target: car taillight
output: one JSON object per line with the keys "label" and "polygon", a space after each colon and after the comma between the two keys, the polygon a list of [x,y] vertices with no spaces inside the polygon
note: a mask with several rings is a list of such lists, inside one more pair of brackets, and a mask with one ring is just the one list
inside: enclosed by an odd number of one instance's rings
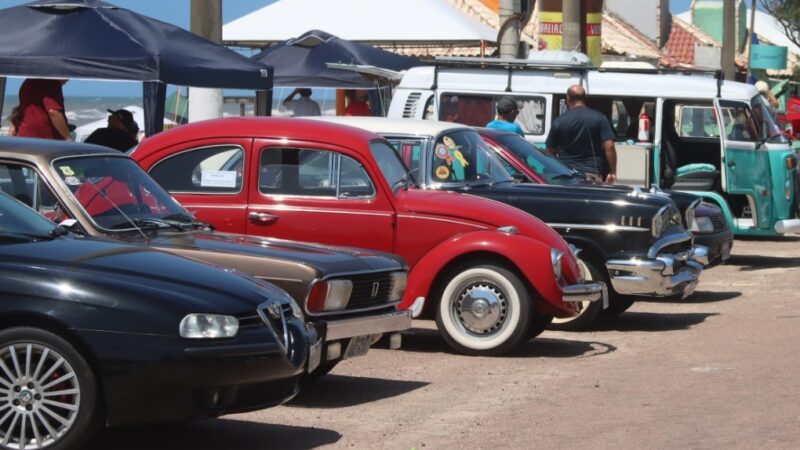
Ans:
{"label": "car taillight", "polygon": [[314,283],[307,297],[306,307],[307,311],[311,313],[338,311],[345,309],[349,301],[352,290],[352,282],[349,280],[328,280]]}

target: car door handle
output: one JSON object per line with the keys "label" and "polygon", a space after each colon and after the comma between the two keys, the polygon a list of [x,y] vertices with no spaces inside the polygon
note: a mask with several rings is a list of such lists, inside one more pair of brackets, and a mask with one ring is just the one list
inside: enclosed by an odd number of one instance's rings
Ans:
{"label": "car door handle", "polygon": [[251,221],[259,224],[266,225],[271,224],[275,222],[279,219],[279,216],[266,213],[250,212],[248,216]]}

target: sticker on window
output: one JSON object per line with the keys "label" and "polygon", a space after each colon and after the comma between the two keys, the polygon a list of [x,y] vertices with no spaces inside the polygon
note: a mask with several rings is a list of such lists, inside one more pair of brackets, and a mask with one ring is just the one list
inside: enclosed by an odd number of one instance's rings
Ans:
{"label": "sticker on window", "polygon": [[436,168],[435,173],[437,179],[443,180],[447,179],[450,175],[450,170],[445,166],[440,166]]}
{"label": "sticker on window", "polygon": [[68,185],[73,186],[77,186],[81,184],[81,180],[74,176],[67,176],[65,179],[65,183]]}
{"label": "sticker on window", "polygon": [[71,176],[75,175],[75,173],[71,168],[70,166],[60,166],[59,168],[64,176]]}
{"label": "sticker on window", "polygon": [[235,188],[236,186],[237,171],[202,171],[201,180],[201,187],[230,188]]}

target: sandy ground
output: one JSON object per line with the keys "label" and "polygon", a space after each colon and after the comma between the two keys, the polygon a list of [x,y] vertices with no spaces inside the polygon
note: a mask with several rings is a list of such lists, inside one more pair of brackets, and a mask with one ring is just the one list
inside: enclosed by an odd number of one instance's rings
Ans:
{"label": "sandy ground", "polygon": [[256,412],[187,424],[106,431],[98,440],[96,449],[305,449],[309,448],[410,449],[468,448],[673,449],[799,448],[800,444],[800,314],[800,239],[787,238],[778,240],[737,240],[729,264],[705,271],[697,291],[686,300],[639,302],[615,321],[583,333],[547,332],[507,356],[489,358],[460,356],[452,353],[435,331],[433,322],[420,322],[404,337],[403,350],[374,349],[365,357],[343,362],[328,376],[309,386],[288,405]]}

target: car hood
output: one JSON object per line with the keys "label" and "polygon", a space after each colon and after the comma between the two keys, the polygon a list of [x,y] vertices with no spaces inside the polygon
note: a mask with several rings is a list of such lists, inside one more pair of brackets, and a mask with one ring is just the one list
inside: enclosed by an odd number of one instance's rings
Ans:
{"label": "car hood", "polygon": [[616,192],[625,195],[629,195],[636,191],[658,196],[664,196],[670,198],[683,214],[692,203],[700,198],[699,196],[685,192],[670,190],[660,190],[655,192],[626,185],[610,184],[580,180],[575,183],[571,183],[563,186],[571,187],[592,189],[610,192]]}
{"label": "car hood", "polygon": [[398,199],[405,209],[410,212],[470,221],[479,223],[490,228],[509,226],[515,226],[523,234],[543,242],[564,252],[568,251],[568,247],[559,234],[536,217],[509,205],[492,200],[471,195],[454,192],[422,189],[410,189],[398,191]]}
{"label": "car hood", "polygon": [[162,233],[155,239],[148,241],[150,245],[167,250],[174,249],[181,249],[205,252],[224,253],[232,255],[237,254],[295,262],[313,267],[322,274],[349,273],[365,271],[402,270],[406,267],[404,260],[398,256],[376,251],[350,247],[332,246],[230,233],[203,231],[196,231],[187,233]]}
{"label": "car hood", "polygon": [[53,287],[65,283],[71,287],[66,294],[56,289],[52,292],[40,291],[43,295],[58,299],[60,295],[81,295],[93,292],[111,292],[110,298],[95,298],[88,294],[82,300],[101,308],[108,307],[124,308],[135,302],[178,316],[193,312],[225,314],[236,314],[246,311],[255,311],[255,307],[269,298],[285,301],[285,293],[270,284],[239,273],[138,245],[130,245],[93,238],[60,237],[50,240],[29,243],[0,245],[0,257],[5,270],[27,275],[32,279],[45,279]]}

